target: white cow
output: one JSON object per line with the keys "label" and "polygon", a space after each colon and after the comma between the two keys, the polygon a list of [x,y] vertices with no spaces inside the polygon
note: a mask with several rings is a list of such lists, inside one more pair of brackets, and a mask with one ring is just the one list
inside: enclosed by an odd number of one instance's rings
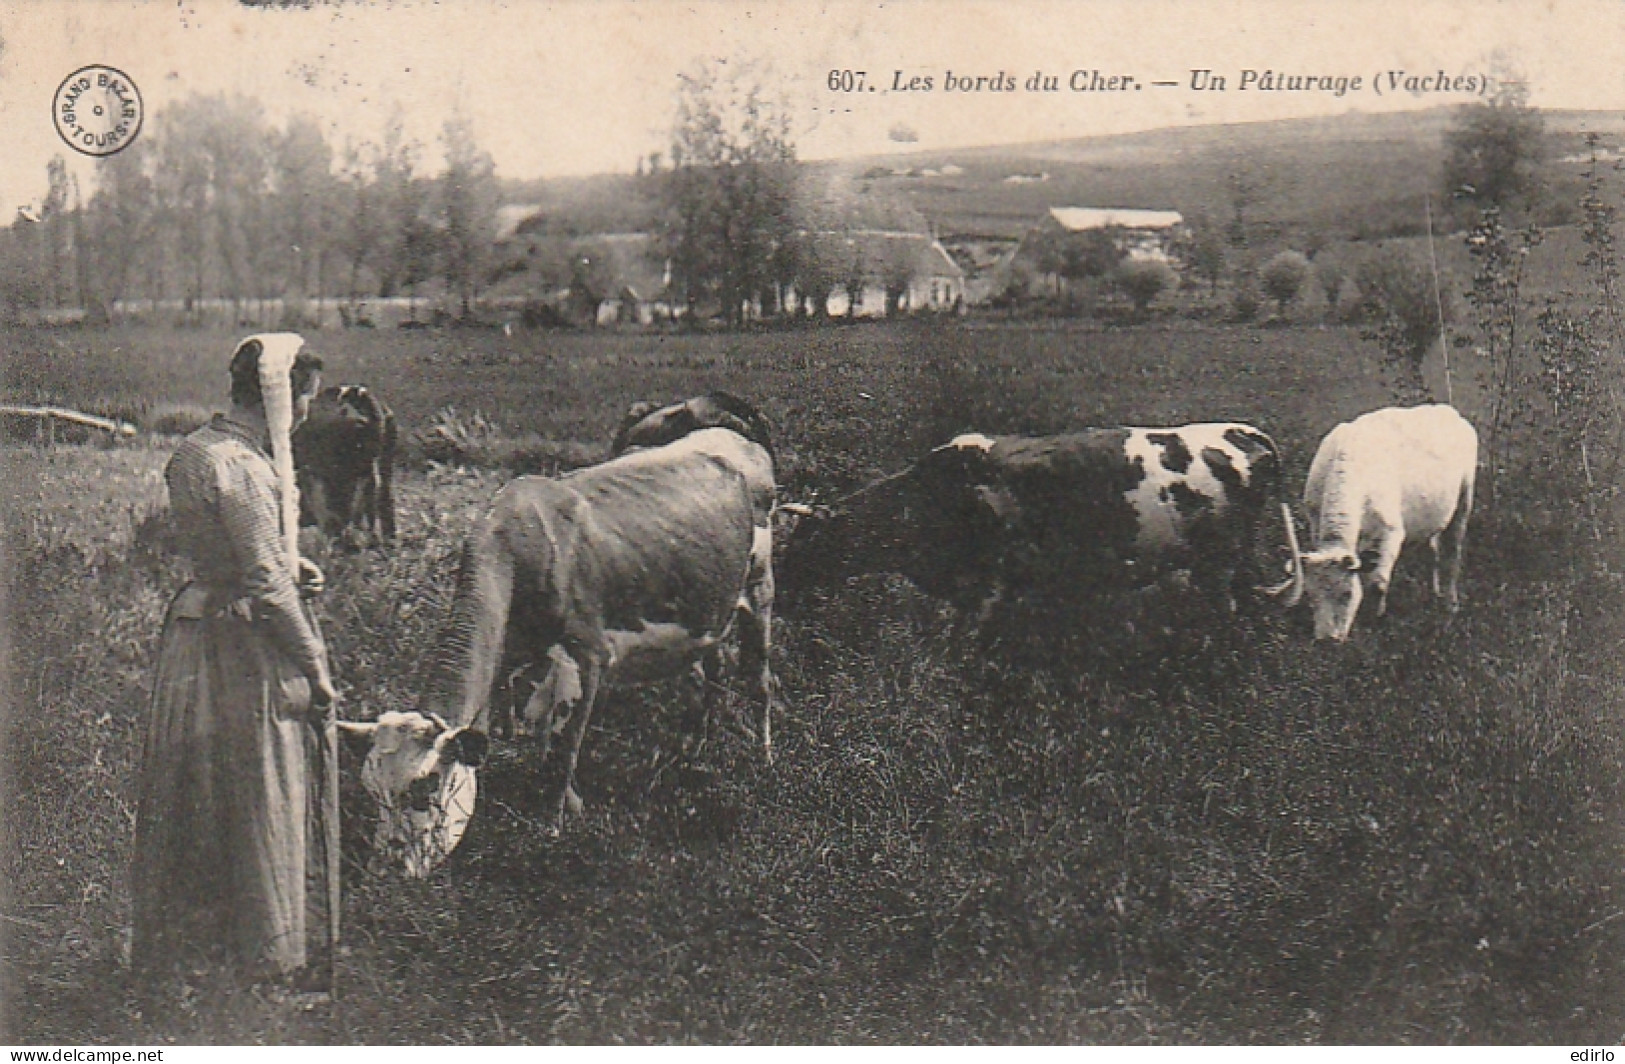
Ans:
{"label": "white cow", "polygon": [[[1306,592],[1313,608],[1315,639],[1347,640],[1366,587],[1376,596],[1378,617],[1383,615],[1393,570],[1405,542],[1427,541],[1434,553],[1433,590],[1444,596],[1452,613],[1459,607],[1458,588],[1464,540],[1473,499],[1477,459],[1477,433],[1451,405],[1426,405],[1410,408],[1383,408],[1337,426],[1324,438],[1312,462],[1303,495],[1310,526],[1310,550],[1301,553],[1293,543],[1294,571],[1285,605],[1294,605]],[[1440,565],[1448,564],[1448,584],[1441,590]]]}

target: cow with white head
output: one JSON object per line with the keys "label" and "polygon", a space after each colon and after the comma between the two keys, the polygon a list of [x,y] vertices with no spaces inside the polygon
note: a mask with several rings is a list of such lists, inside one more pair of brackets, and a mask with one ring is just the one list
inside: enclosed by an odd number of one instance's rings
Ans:
{"label": "cow with white head", "polygon": [[738,639],[741,676],[756,707],[763,751],[770,756],[772,683],[769,658],[773,588],[771,542],[761,535],[772,493],[772,461],[765,448],[727,428],[702,428],[662,445],[630,451],[611,461],[554,478],[522,477],[503,487],[465,542],[450,613],[418,711],[384,714],[375,722],[341,725],[369,742],[361,780],[380,807],[375,848],[403,855],[409,875],[426,875],[454,849],[473,810],[476,768],[486,752],[491,690],[506,660],[532,664],[545,671],[522,715],[542,742],[538,758],[547,757],[556,731],[563,734],[564,768],[552,831],[562,830],[566,810],[580,810],[574,783],[580,748],[595,706],[610,687],[664,680],[718,655],[725,640]]}
{"label": "cow with white head", "polygon": [[[1402,548],[1408,542],[1428,542],[1433,556],[1432,591],[1445,599],[1451,613],[1459,609],[1459,583],[1467,525],[1472,507],[1477,461],[1477,432],[1453,407],[1442,405],[1379,409],[1335,427],[1323,440],[1312,462],[1303,495],[1310,526],[1310,550],[1301,552],[1293,535],[1293,578],[1276,590],[1289,608],[1307,595],[1313,611],[1315,639],[1347,640],[1365,593],[1373,595],[1378,617],[1385,615],[1389,585]],[[1447,571],[1441,586],[1441,568]]]}

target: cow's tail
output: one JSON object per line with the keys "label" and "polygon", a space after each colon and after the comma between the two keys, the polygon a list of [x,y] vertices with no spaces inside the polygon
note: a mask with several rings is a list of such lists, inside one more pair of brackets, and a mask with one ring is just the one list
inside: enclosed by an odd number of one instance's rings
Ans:
{"label": "cow's tail", "polygon": [[384,415],[380,452],[378,458],[378,489],[376,522],[385,542],[393,543],[396,535],[396,518],[392,482],[398,430],[395,415],[391,412]]}

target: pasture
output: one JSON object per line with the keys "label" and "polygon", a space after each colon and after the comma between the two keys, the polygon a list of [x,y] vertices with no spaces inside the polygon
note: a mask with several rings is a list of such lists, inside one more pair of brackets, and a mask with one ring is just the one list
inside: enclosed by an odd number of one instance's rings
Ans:
{"label": "pasture", "polygon": [[[617,694],[593,720],[578,781],[588,809],[556,843],[543,839],[539,768],[502,743],[482,777],[480,812],[457,854],[423,883],[365,869],[365,799],[350,771],[344,993],[338,1004],[302,1013],[204,974],[151,1002],[122,969],[135,762],[162,608],[182,576],[163,546],[161,469],[172,440],[114,448],[9,446],[5,452],[6,676],[2,1040],[13,1042],[1150,1042],[1614,1042],[1625,1032],[1620,683],[1625,596],[1618,550],[1580,582],[1520,517],[1517,486],[1482,502],[1468,540],[1463,612],[1449,625],[1427,596],[1419,556],[1402,557],[1387,620],[1362,619],[1348,646],[1311,648],[1305,618],[1254,605],[1232,621],[1190,612],[1132,638],[1061,633],[981,647],[948,639],[944,613],[902,583],[869,577],[777,620],[774,661],[785,704],[772,768],[726,719],[698,764],[673,761],[683,683]],[[1091,424],[1247,419],[1281,442],[1295,495],[1317,441],[1333,424],[1386,402],[1374,348],[1348,328],[1157,324],[1131,329],[973,322],[875,324],[725,335],[323,332],[309,336],[334,381],[366,381],[387,396],[408,435],[448,405],[544,443],[534,453],[584,461],[601,454],[627,403],[723,388],[755,399],[777,426],[787,496],[827,499],[961,431],[1048,432]],[[391,556],[310,547],[329,575],[324,620],[350,716],[410,707],[448,600],[459,539],[503,474],[412,461],[398,479],[401,543]],[[127,329],[3,332],[5,392],[140,416],[168,407],[221,406],[232,334]],[[1458,403],[1474,418],[1473,389],[1458,384]]]}

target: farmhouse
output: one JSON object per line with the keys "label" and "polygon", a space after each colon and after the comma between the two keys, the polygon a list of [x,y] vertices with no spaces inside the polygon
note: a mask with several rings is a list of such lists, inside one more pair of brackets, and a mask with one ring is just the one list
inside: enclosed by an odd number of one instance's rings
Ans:
{"label": "farmhouse", "polygon": [[1081,234],[1092,230],[1111,229],[1118,232],[1117,245],[1130,259],[1172,262],[1171,246],[1183,229],[1183,217],[1178,211],[1114,208],[1052,207],[1045,218],[1023,239],[1023,246],[1059,234]]}
{"label": "farmhouse", "polygon": [[[862,229],[801,234],[812,241],[818,258],[833,284],[824,309],[831,316],[881,316],[901,311],[957,312],[965,301],[965,272],[937,240],[928,233]],[[805,303],[810,299],[792,287],[788,302],[792,305]]]}
{"label": "farmhouse", "polygon": [[617,232],[571,235],[549,231],[542,216],[533,208],[513,207],[513,218],[499,216],[500,239],[497,248],[501,279],[487,292],[485,301],[492,305],[541,303],[582,324],[646,324],[669,319],[675,314],[670,298],[670,265],[657,253],[653,235],[643,232]]}

